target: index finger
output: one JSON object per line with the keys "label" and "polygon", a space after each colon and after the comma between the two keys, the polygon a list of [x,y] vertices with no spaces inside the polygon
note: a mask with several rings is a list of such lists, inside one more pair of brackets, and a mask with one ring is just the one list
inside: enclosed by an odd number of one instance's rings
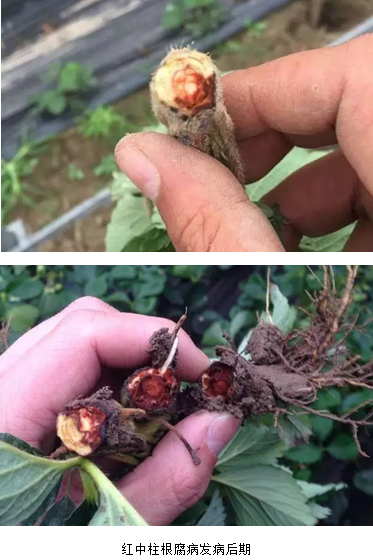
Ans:
{"label": "index finger", "polygon": [[[373,35],[366,35],[343,45],[294,54],[257,67],[231,73],[224,77],[224,95],[228,111],[234,121],[238,140],[242,142],[249,138],[271,130],[280,131],[278,143],[284,142],[284,138],[319,136],[321,144],[335,135],[350,164],[354,167],[363,183],[373,192],[373,74],[372,70],[373,50]],[[257,158],[258,154],[254,154],[253,159]]]}

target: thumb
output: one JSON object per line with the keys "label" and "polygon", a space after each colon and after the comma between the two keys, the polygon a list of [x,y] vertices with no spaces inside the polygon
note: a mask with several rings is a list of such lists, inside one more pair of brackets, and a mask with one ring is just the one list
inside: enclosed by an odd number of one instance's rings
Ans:
{"label": "thumb", "polygon": [[184,511],[192,506],[203,496],[209,483],[218,455],[234,435],[242,422],[227,413],[220,413],[203,411],[194,414],[185,419],[177,425],[179,431],[196,451],[201,463],[196,466],[182,442],[172,433],[168,433],[156,447],[152,456],[148,458],[130,474],[124,477],[118,486],[128,500],[146,520],[150,525],[166,525],[170,523]]}
{"label": "thumb", "polygon": [[116,160],[119,167],[149,199],[156,204],[164,221],[176,251],[199,252],[239,252],[284,251],[279,239],[268,221],[258,208],[249,201],[244,190],[232,173],[219,162],[205,154],[193,148],[185,146],[178,141],[164,134],[154,133],[140,133],[126,136],[116,147]]}

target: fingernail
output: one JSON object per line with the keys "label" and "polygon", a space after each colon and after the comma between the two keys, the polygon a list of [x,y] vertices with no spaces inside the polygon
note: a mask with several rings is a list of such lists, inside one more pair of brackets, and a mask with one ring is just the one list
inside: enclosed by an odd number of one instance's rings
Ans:
{"label": "fingernail", "polygon": [[217,456],[229,442],[238,429],[240,422],[230,414],[225,413],[218,416],[211,424],[206,435],[206,444],[212,453]]}
{"label": "fingernail", "polygon": [[118,157],[121,169],[136,186],[140,189],[144,196],[155,202],[158,195],[160,187],[160,177],[156,168],[142,151],[133,145],[129,145],[125,147],[122,144]]}

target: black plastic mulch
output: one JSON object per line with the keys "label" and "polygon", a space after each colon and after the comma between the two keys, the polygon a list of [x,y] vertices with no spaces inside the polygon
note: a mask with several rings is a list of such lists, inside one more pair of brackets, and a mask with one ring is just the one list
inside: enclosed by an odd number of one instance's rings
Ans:
{"label": "black plastic mulch", "polygon": [[[192,40],[184,34],[166,32],[160,24],[165,6],[169,0],[4,0],[2,7],[2,62],[2,147],[4,157],[9,158],[15,153],[23,131],[27,130],[31,138],[42,138],[61,132],[74,124],[73,114],[55,118],[36,117],[31,114],[30,96],[46,91],[42,76],[53,63],[74,60],[89,66],[94,70],[99,85],[86,101],[91,108],[104,104],[111,103],[143,86],[148,82],[150,73],[165,54],[170,45],[186,45]],[[271,11],[287,4],[294,0],[220,0],[227,16],[224,24],[215,32],[195,42],[196,47],[205,50],[243,29],[245,20],[259,20]]]}

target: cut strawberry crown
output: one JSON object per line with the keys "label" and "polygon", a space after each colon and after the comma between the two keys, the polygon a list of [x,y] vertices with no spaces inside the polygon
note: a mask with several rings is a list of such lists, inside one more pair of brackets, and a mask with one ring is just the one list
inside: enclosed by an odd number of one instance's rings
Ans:
{"label": "cut strawberry crown", "polygon": [[233,389],[233,368],[225,364],[216,362],[212,364],[206,372],[202,376],[201,383],[202,381],[202,388],[205,394],[211,397],[222,396],[228,398],[231,396]]}
{"label": "cut strawberry crown", "polygon": [[150,367],[135,373],[127,384],[127,392],[133,405],[147,411],[150,411],[169,407],[172,402],[178,389],[179,384],[173,375],[171,368],[167,368],[165,372],[161,372],[158,368],[154,368]]}

